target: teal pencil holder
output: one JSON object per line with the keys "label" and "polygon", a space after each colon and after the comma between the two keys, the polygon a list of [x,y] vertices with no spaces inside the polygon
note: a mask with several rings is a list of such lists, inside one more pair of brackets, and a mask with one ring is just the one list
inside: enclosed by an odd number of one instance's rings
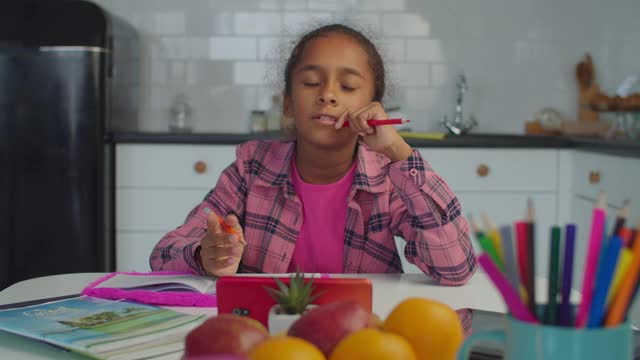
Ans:
{"label": "teal pencil holder", "polygon": [[505,329],[489,330],[473,334],[465,340],[458,353],[458,360],[468,359],[471,348],[478,341],[487,342],[494,342],[503,346],[505,360],[592,360],[613,359],[620,360],[633,359],[633,334],[631,324],[627,322],[613,328],[586,328],[564,327],[539,324],[524,323],[506,314]]}

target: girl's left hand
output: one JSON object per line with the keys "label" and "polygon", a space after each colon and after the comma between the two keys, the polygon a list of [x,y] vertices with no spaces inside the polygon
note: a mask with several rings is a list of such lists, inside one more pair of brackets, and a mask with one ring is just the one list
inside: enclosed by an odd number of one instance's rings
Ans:
{"label": "girl's left hand", "polygon": [[362,108],[354,110],[346,110],[340,117],[335,124],[335,128],[339,129],[343,127],[345,121],[349,121],[349,129],[363,137],[363,141],[373,150],[377,152],[385,155],[393,161],[405,160],[412,152],[411,148],[398,133],[392,124],[372,127],[366,122],[373,119],[382,120],[388,118],[380,102],[373,102]]}

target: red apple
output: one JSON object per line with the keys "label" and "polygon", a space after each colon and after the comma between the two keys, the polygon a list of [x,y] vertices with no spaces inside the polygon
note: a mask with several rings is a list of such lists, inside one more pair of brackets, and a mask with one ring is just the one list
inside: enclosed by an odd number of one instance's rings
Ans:
{"label": "red apple", "polygon": [[185,358],[206,355],[214,355],[219,354],[245,356],[248,355],[253,348],[263,341],[269,338],[269,332],[262,324],[255,320],[247,317],[230,314],[221,314],[207,320],[189,333],[186,338],[185,343]]}
{"label": "red apple", "polygon": [[288,331],[288,335],[301,338],[314,344],[323,352],[325,356],[329,357],[335,346],[345,337],[356,331],[360,330],[367,327],[376,327],[373,315],[358,303],[353,301],[340,301],[329,304],[322,305],[308,311],[292,324]]}

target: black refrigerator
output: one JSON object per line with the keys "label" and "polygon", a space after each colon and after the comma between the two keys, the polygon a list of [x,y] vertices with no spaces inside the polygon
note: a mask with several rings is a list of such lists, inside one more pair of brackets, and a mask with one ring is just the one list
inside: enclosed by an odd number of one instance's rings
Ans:
{"label": "black refrigerator", "polygon": [[139,77],[138,39],[135,30],[129,25],[92,3],[83,1],[23,1],[0,13],[0,79],[0,290],[14,283],[28,278],[65,273],[114,271],[114,155],[110,135],[115,130],[136,130]]}

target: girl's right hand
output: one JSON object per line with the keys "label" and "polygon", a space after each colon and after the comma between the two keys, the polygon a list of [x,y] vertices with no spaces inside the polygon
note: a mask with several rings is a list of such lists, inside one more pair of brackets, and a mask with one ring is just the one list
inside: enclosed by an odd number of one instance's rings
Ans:
{"label": "girl's right hand", "polygon": [[207,219],[207,226],[208,230],[207,234],[200,242],[201,247],[200,254],[201,263],[203,267],[208,275],[218,276],[232,275],[237,272],[244,249],[244,243],[243,232],[236,215],[227,215],[224,222],[235,231],[236,234],[225,232],[222,228],[218,221],[218,216],[213,212],[209,212]]}

